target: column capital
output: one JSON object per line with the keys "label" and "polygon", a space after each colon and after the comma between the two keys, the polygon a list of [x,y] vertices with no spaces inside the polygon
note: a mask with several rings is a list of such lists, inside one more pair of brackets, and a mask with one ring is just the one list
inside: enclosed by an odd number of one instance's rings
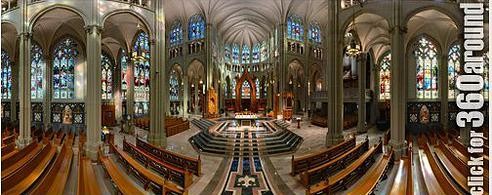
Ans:
{"label": "column capital", "polygon": [[33,39],[32,38],[32,36],[33,34],[29,32],[21,32],[16,36],[19,38]]}
{"label": "column capital", "polygon": [[150,45],[151,45],[155,46],[156,44],[156,39],[155,38],[151,38],[149,41]]}
{"label": "column capital", "polygon": [[96,33],[101,34],[103,30],[103,27],[101,25],[95,24],[90,24],[92,25],[88,25],[84,26],[84,28],[86,32],[87,33],[91,33],[93,31],[98,32]]}

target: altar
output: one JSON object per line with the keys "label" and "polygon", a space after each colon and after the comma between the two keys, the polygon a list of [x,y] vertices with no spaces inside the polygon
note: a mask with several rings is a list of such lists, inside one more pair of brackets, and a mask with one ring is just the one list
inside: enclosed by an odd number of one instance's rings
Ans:
{"label": "altar", "polygon": [[255,125],[255,121],[258,120],[258,115],[254,113],[248,112],[240,112],[235,114],[234,118],[240,126],[252,126],[254,123]]}

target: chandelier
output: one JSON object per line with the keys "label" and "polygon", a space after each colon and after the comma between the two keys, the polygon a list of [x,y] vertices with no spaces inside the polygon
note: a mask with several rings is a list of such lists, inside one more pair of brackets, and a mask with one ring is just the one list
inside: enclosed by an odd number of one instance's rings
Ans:
{"label": "chandelier", "polygon": [[350,44],[346,47],[346,53],[350,56],[357,56],[360,52],[360,46],[356,43],[354,39],[353,38],[350,40]]}

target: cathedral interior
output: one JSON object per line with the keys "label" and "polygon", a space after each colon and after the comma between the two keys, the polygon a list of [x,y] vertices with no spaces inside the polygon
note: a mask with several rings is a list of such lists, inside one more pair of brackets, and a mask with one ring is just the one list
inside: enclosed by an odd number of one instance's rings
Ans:
{"label": "cathedral interior", "polygon": [[463,51],[464,15],[459,2],[484,2],[479,0],[1,0],[1,129],[2,143],[1,162],[1,194],[205,194],[242,195],[300,194],[467,194],[468,159],[472,157],[484,158],[484,189],[488,194],[488,111],[489,103],[488,12],[484,19],[484,50],[478,54],[483,61],[483,113],[486,121],[480,130],[484,146],[484,154],[471,154],[466,151],[470,141],[469,129],[457,127],[457,77],[464,73]]}

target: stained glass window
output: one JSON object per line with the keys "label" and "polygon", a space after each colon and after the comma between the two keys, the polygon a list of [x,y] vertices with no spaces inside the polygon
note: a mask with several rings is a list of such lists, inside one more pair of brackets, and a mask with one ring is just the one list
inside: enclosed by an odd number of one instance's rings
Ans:
{"label": "stained glass window", "polygon": [[484,70],[483,74],[484,84],[483,93],[484,99],[488,100],[489,98],[489,56],[489,52],[488,51],[483,55],[484,61]]}
{"label": "stained glass window", "polygon": [[252,63],[259,63],[260,61],[260,43],[258,43],[254,45],[252,51]]}
{"label": "stained glass window", "polygon": [[74,70],[78,54],[77,45],[74,40],[70,38],[66,38],[59,42],[55,48],[53,62],[53,99],[74,99]]}
{"label": "stained glass window", "polygon": [[459,74],[461,68],[460,61],[461,54],[460,51],[460,45],[456,44],[450,48],[448,55],[448,98],[451,99],[455,99],[456,96],[458,92],[456,86],[456,79]]}
{"label": "stained glass window", "polygon": [[235,85],[236,87],[236,79],[235,77],[232,81],[231,89],[232,97],[233,98],[237,97],[236,96]]}
{"label": "stained glass window", "polygon": [[242,50],[242,63],[245,64],[249,64],[250,62],[250,49],[248,45],[243,45]]}
{"label": "stained glass window", "polygon": [[232,63],[235,64],[239,64],[239,46],[236,44],[234,44],[232,48]]}
{"label": "stained glass window", "polygon": [[389,100],[391,96],[390,91],[390,87],[391,87],[390,83],[391,79],[391,53],[387,52],[383,57],[380,63],[379,79],[380,83],[379,82],[380,88],[380,100]]}
{"label": "stained glass window", "polygon": [[309,30],[308,34],[309,33],[308,39],[313,43],[315,43],[320,44],[321,42],[320,28],[318,24],[315,22],[314,22],[310,24]]}
{"label": "stained glass window", "polygon": [[293,15],[292,15],[288,17],[287,22],[287,38],[295,40],[303,42],[303,37],[304,29],[301,17]]}
{"label": "stained glass window", "polygon": [[264,40],[261,45],[261,60],[262,62],[268,60],[268,47],[266,42]]}
{"label": "stained glass window", "polygon": [[250,98],[251,94],[251,86],[249,82],[248,81],[244,81],[241,88],[242,95],[241,97],[242,99],[246,99]]}
{"label": "stained glass window", "polygon": [[173,70],[170,76],[170,82],[169,80],[170,88],[170,101],[178,101],[179,95],[179,82],[176,73],[177,72]]}
{"label": "stained glass window", "polygon": [[2,99],[9,99],[11,98],[12,80],[12,62],[9,55],[6,51],[2,49],[1,52],[2,63],[1,66],[1,91]]}
{"label": "stained glass window", "polygon": [[417,99],[434,99],[438,98],[438,70],[439,72],[437,57],[437,51],[433,43],[431,43],[427,38],[423,37],[416,43],[414,52],[416,60],[416,83]]}
{"label": "stained glass window", "polygon": [[260,93],[261,95],[260,90],[260,86],[261,88],[260,83],[260,82],[258,78],[255,79],[255,83],[256,91],[255,89],[256,94],[256,98],[259,99],[260,97]]}
{"label": "stained glass window", "polygon": [[43,53],[41,48],[37,43],[33,42],[31,48],[31,99],[35,100],[38,99],[43,99],[43,92],[44,94],[43,87],[44,73],[45,65],[45,61],[43,57]]}
{"label": "stained glass window", "polygon": [[170,45],[173,46],[178,45],[183,43],[183,31],[181,23],[178,21],[177,21],[172,25],[169,39],[170,41]]}
{"label": "stained glass window", "polygon": [[136,114],[148,114],[148,107],[150,92],[150,50],[149,39],[148,35],[144,32],[140,32],[137,37],[133,45],[132,57],[134,68],[134,92],[135,108]]}
{"label": "stained glass window", "polygon": [[205,38],[205,22],[202,16],[203,15],[197,14],[190,17],[188,25],[189,25],[188,30],[188,37],[190,41],[194,41],[193,40]]}
{"label": "stained glass window", "polygon": [[112,91],[113,83],[113,72],[114,66],[112,61],[110,57],[107,53],[103,52],[101,55],[101,77],[101,89],[102,99],[105,100],[109,100],[112,98],[113,90]]}
{"label": "stained glass window", "polygon": [[127,54],[125,50],[121,50],[120,55],[121,76],[121,87],[123,101],[127,99],[127,97],[128,84],[130,81],[128,77],[129,73],[128,72],[128,58]]}
{"label": "stained glass window", "polygon": [[229,62],[231,59],[231,49],[229,45],[226,45],[224,49],[224,57],[226,62]]}

